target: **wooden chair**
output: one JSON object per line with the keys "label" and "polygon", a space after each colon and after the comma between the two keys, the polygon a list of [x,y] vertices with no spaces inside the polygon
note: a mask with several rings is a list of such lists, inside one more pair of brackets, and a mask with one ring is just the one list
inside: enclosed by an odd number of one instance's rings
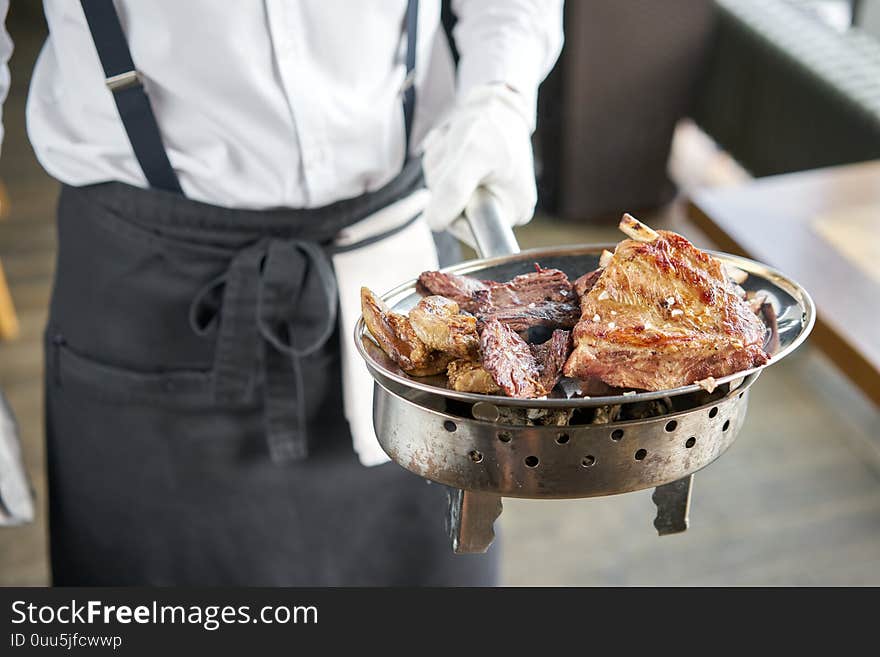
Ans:
{"label": "wooden chair", "polygon": [[[20,327],[2,265],[2,261],[0,261],[0,340],[10,340],[16,338],[19,333]],[[9,199],[4,185],[0,181],[0,221],[9,215]]]}

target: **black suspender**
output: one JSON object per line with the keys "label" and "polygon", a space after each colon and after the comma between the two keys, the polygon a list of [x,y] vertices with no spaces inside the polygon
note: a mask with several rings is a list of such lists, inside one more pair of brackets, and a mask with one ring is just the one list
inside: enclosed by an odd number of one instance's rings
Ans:
{"label": "black suspender", "polygon": [[171,166],[161,138],[160,131],[146,93],[137,73],[117,14],[111,0],[80,0],[105,74],[107,86],[113,94],[117,108],[135,155],[151,187],[181,193],[181,188],[176,174]]}
{"label": "black suspender", "polygon": [[405,26],[407,38],[406,58],[405,62],[406,68],[406,75],[404,85],[403,104],[406,144],[406,153],[408,157],[410,142],[410,138],[415,106],[415,70],[417,47],[418,10],[420,0],[408,0]]}
{"label": "black suspender", "polygon": [[[182,193],[178,178],[168,159],[156,119],[143,86],[136,71],[128,45],[112,0],[81,0],[81,4],[106,77],[106,85],[113,94],[116,105],[136,158],[152,188]],[[406,76],[403,88],[403,106],[407,155],[415,107],[415,73],[419,0],[408,0],[405,22],[407,41],[405,65]]]}

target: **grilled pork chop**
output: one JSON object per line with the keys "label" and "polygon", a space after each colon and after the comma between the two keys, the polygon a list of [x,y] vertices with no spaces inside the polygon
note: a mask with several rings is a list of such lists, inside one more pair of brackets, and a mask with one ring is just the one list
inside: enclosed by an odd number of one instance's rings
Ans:
{"label": "grilled pork chop", "polygon": [[564,368],[565,376],[577,378],[597,377],[611,386],[654,391],[678,387],[711,377],[717,378],[763,364],[770,358],[763,348],[764,326],[738,293],[719,262],[676,233],[651,229],[625,214],[620,228],[633,238],[621,242],[593,286],[581,299],[581,318],[574,330],[575,347]]}

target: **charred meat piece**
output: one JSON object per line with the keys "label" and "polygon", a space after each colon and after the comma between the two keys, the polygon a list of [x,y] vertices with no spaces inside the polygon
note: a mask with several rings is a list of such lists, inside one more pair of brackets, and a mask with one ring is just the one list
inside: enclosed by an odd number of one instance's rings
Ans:
{"label": "charred meat piece", "polygon": [[540,373],[541,384],[548,394],[556,385],[562,376],[564,366],[571,352],[571,332],[558,329],[553,332],[550,339],[540,345],[529,345],[533,355],[537,362]]}
{"label": "charred meat piece", "polygon": [[573,303],[576,299],[570,282],[565,273],[557,269],[544,269],[536,264],[534,272],[517,276],[506,283],[495,283],[473,293],[478,303],[477,313],[496,308],[523,307],[544,302]]}
{"label": "charred meat piece", "polygon": [[661,390],[685,385],[711,377],[720,377],[766,363],[768,356],[763,349],[764,326],[738,294],[719,262],[676,233],[653,230],[626,214],[620,228],[634,239],[623,240],[593,287],[581,300],[582,316],[574,331],[575,348],[564,367],[564,375],[577,378],[597,377],[610,385],[628,389]]}
{"label": "charred meat piece", "polygon": [[416,334],[406,316],[393,312],[366,287],[361,287],[361,304],[364,321],[369,331],[386,354],[406,372],[414,376],[429,376],[443,372],[453,357],[447,354],[430,349]]}
{"label": "charred meat piece", "polygon": [[481,334],[481,343],[484,369],[490,373],[496,384],[507,396],[525,398],[543,397],[550,393],[561,377],[563,366],[570,352],[570,332],[562,330],[556,330],[548,341],[540,345],[529,345],[510,327],[496,320],[492,320],[486,325]]}
{"label": "charred meat piece", "polygon": [[468,277],[438,272],[424,272],[419,279],[420,290],[447,297],[459,303],[461,308],[473,313],[481,324],[496,320],[508,325],[517,331],[524,331],[537,325],[554,328],[571,328],[577,323],[580,313],[577,296],[564,272],[556,269],[543,269],[536,264],[536,271],[518,276],[506,283],[476,280]]}
{"label": "charred meat piece", "polygon": [[571,328],[576,324],[581,312],[576,304],[549,302],[544,302],[524,307],[516,306],[492,310],[478,315],[480,322],[485,323],[493,321],[498,321],[508,326],[515,331],[520,332],[527,331],[530,327],[542,326],[552,328],[558,327]]}
{"label": "charred meat piece", "polygon": [[481,333],[482,364],[503,392],[509,397],[536,398],[546,394],[538,364],[528,344],[514,330],[497,320],[487,322]]}
{"label": "charred meat piece", "polygon": [[447,372],[449,386],[455,391],[489,394],[499,393],[499,387],[495,382],[490,374],[483,367],[480,363],[467,360],[455,360],[448,365]]}
{"label": "charred meat piece", "polygon": [[491,285],[499,285],[491,281],[481,281],[470,277],[436,271],[425,271],[418,277],[417,290],[422,294],[438,295],[457,302],[461,309],[472,312],[476,309],[476,302],[474,295],[479,291],[487,289]]}
{"label": "charred meat piece", "polygon": [[474,316],[461,313],[458,303],[441,296],[429,296],[422,299],[409,313],[409,321],[417,337],[430,348],[447,353],[459,358],[470,360],[479,360],[479,337],[477,333],[477,321]]}

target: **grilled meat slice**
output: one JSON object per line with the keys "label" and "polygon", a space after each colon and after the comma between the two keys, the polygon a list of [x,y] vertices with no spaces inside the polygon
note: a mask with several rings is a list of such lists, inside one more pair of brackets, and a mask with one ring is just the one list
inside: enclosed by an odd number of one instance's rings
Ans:
{"label": "grilled meat slice", "polygon": [[486,324],[481,333],[482,364],[503,392],[509,397],[536,398],[546,395],[537,361],[528,344],[511,328],[494,319]]}
{"label": "grilled meat slice", "polygon": [[569,280],[565,273],[557,269],[544,269],[535,263],[536,271],[520,275],[505,283],[494,283],[481,290],[477,290],[474,294],[478,302],[477,312],[485,312],[490,309],[527,306],[544,302],[572,303],[576,300]]}
{"label": "grilled meat slice", "polygon": [[499,285],[491,281],[481,281],[471,277],[435,271],[425,271],[418,277],[417,290],[422,294],[438,295],[457,302],[461,309],[472,312],[476,309],[476,301],[474,297],[476,292],[487,289],[491,285]]}
{"label": "grilled meat slice", "polygon": [[660,390],[686,385],[710,377],[720,377],[765,363],[769,358],[763,349],[764,327],[745,301],[739,297],[719,262],[676,233],[665,231],[654,231],[626,215],[620,228],[636,238],[622,241],[590,291],[581,299],[582,316],[574,331],[575,347],[564,368],[564,375],[577,378],[598,377],[609,385],[629,389]]}
{"label": "grilled meat slice", "polygon": [[563,368],[572,350],[571,335],[569,331],[557,329],[553,333],[550,339],[540,345],[529,345],[530,349],[538,364],[541,384],[547,394],[556,386],[563,374]]}
{"label": "grilled meat slice", "polygon": [[487,323],[481,334],[481,342],[484,368],[492,377],[500,389],[507,395],[512,397],[531,398],[543,397],[550,393],[561,377],[563,366],[571,350],[570,331],[556,330],[548,341],[540,345],[529,345],[510,327],[496,320]]}
{"label": "grilled meat slice", "polygon": [[456,391],[489,394],[499,393],[499,387],[495,382],[490,374],[483,367],[480,363],[467,360],[455,360],[450,363],[447,369],[448,382],[450,387]]}
{"label": "grilled meat slice", "polygon": [[409,320],[413,330],[420,340],[430,348],[450,354],[458,358],[470,360],[479,360],[479,337],[477,333],[477,321],[474,316],[461,313],[458,303],[441,296],[429,296],[422,299],[409,313]]}
{"label": "grilled meat slice", "polygon": [[480,322],[484,324],[493,321],[498,321],[508,326],[515,331],[520,332],[527,331],[530,327],[542,326],[550,328],[561,327],[571,329],[577,323],[580,313],[578,305],[569,303],[543,302],[524,307],[518,306],[497,309],[478,315]]}
{"label": "grilled meat slice", "polygon": [[461,308],[474,314],[481,325],[496,320],[508,325],[517,331],[524,331],[535,326],[571,328],[576,324],[580,315],[577,297],[565,273],[556,269],[543,269],[536,264],[536,271],[518,276],[506,283],[476,280],[472,278],[439,272],[424,272],[419,279],[419,289],[457,301]]}
{"label": "grilled meat slice", "polygon": [[406,372],[414,376],[429,376],[443,372],[454,357],[431,349],[417,336],[408,318],[392,311],[366,287],[361,287],[361,303],[364,320],[369,331],[386,354]]}

